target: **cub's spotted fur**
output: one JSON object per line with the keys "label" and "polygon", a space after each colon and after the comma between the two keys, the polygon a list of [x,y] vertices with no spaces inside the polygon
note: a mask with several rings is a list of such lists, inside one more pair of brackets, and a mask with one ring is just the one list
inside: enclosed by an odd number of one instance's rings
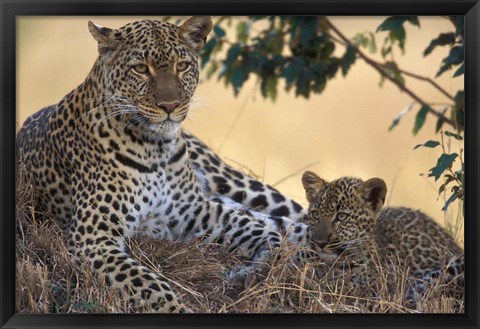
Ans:
{"label": "cub's spotted fur", "polygon": [[[105,276],[107,282],[130,299],[132,303],[163,312],[188,312],[189,308],[181,303],[165,278],[140,264],[126,253],[124,241],[139,231],[160,239],[190,239],[200,237],[206,242],[216,242],[253,262],[268,262],[272,250],[279,246],[282,229],[290,232],[289,239],[296,243],[305,243],[308,233],[306,224],[291,221],[301,219],[307,214],[299,205],[269,186],[244,175],[225,164],[209,148],[178,127],[187,115],[190,102],[199,78],[198,55],[212,26],[210,17],[192,17],[180,26],[158,21],[148,20],[133,22],[115,30],[89,23],[89,31],[98,43],[99,56],[84,82],[64,97],[58,104],[47,107],[28,118],[17,136],[17,156],[29,173],[34,186],[37,209],[50,212],[68,231],[68,245],[73,254],[90,264],[92,270]],[[246,267],[242,274],[246,275],[254,269]]]}
{"label": "cub's spotted fur", "polygon": [[430,281],[436,277],[442,276],[446,282],[453,279],[463,285],[464,258],[462,250],[451,236],[431,218],[420,211],[402,207],[390,207],[382,208],[387,190],[386,184],[380,178],[373,178],[366,181],[357,178],[343,177],[329,183],[319,177],[315,173],[308,171],[303,174],[302,180],[309,203],[309,222],[312,226],[312,238],[315,243],[326,252],[340,253],[345,250],[357,249],[356,251],[372,241],[378,253],[387,265],[395,264],[409,270],[411,276],[418,279]]}

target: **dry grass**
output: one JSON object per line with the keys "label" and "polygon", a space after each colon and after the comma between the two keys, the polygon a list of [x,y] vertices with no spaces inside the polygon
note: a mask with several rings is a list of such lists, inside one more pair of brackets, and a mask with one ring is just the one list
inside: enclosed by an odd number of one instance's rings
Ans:
{"label": "dry grass", "polygon": [[[324,264],[308,264],[300,268],[290,259],[299,247],[284,244],[274,259],[270,270],[262,280],[253,281],[248,288],[228,282],[226,275],[230,269],[241,264],[239,260],[216,245],[205,245],[196,240],[189,243],[168,243],[137,236],[128,243],[133,257],[139,259],[142,263],[172,280],[174,289],[195,312],[208,313],[224,312],[239,313],[390,313],[443,313],[464,312],[463,300],[454,298],[445,293],[446,287],[439,285],[429,287],[424,294],[416,297],[414,301],[405,298],[408,287],[405,271],[398,269],[383,269],[378,263],[375,269],[378,273],[377,279],[355,284],[363,275],[357,266],[354,271],[347,266],[330,267]],[[33,213],[31,190],[25,176],[20,173],[17,183],[17,229],[16,246],[17,250],[16,271],[16,311],[23,313],[117,313],[146,311],[133,308],[114,291],[107,289],[103,281],[92,274],[88,266],[75,262],[67,250],[62,230],[50,221],[42,220],[49,215]]]}

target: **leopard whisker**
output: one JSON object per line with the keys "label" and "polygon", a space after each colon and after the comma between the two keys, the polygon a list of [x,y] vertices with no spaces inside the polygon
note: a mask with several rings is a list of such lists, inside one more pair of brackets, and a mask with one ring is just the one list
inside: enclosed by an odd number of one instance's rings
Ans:
{"label": "leopard whisker", "polygon": [[90,115],[93,113],[92,112],[100,110],[105,109],[105,112],[102,114],[106,116],[117,110],[126,110],[135,109],[136,111],[136,107],[132,105],[122,104],[118,104],[112,103],[114,104],[101,104],[89,110],[82,115],[82,118],[86,116],[86,115]]}
{"label": "leopard whisker", "polygon": [[120,121],[125,122],[125,118],[126,114],[138,114],[138,110],[127,110],[121,109],[123,110],[118,110],[108,113],[97,122],[99,123],[103,123],[109,119],[113,117],[121,116],[122,120]]}
{"label": "leopard whisker", "polygon": [[[92,98],[86,101],[93,104],[96,105],[84,113],[84,115],[97,110],[106,108],[108,110],[108,106],[112,106],[116,107],[123,106],[131,106],[135,107],[136,106],[134,102],[130,98],[122,96],[121,96],[114,95],[110,96],[104,100],[103,97]],[[101,103],[97,104],[95,102],[99,100],[103,101]]]}
{"label": "leopard whisker", "polygon": [[148,124],[149,120],[145,117],[141,115],[136,115],[129,119],[128,121],[124,122],[124,128],[128,128],[130,126],[137,126],[143,124]]}
{"label": "leopard whisker", "polygon": [[129,125],[135,125],[141,123],[142,121],[146,123],[147,121],[148,123],[148,119],[143,116],[139,115],[136,115],[129,119],[126,123],[127,127]]}

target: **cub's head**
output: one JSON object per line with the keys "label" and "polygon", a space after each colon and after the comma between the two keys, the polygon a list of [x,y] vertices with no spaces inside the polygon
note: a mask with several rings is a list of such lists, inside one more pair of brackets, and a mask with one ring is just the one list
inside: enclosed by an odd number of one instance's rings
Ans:
{"label": "cub's head", "polygon": [[360,178],[344,177],[328,183],[311,171],[306,171],[301,178],[309,204],[308,222],[311,226],[311,238],[318,247],[331,251],[338,251],[353,246],[363,238],[373,234],[376,217],[384,202],[387,189],[384,181],[376,177],[363,182]]}
{"label": "cub's head", "polygon": [[198,53],[202,48],[212,27],[211,17],[192,17],[179,26],[159,21],[146,20],[130,23],[118,29],[112,29],[89,22],[89,31],[98,43],[99,57],[90,75],[94,83],[105,90],[103,95],[99,95],[105,104],[109,105],[110,115],[127,118],[136,125],[140,124],[154,131],[163,131],[165,127],[178,128],[179,123],[184,120],[187,114],[189,103],[197,85],[199,76],[198,63]]}

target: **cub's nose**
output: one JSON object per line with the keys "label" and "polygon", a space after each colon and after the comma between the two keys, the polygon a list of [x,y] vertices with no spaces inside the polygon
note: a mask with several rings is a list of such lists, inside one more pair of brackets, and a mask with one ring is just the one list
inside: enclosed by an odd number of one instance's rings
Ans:
{"label": "cub's nose", "polygon": [[327,238],[325,240],[325,237],[314,237],[314,241],[320,248],[324,248],[325,246],[329,244],[332,234],[329,234]]}
{"label": "cub's nose", "polygon": [[320,248],[324,248],[328,243],[328,241],[320,241],[316,240],[315,242]]}
{"label": "cub's nose", "polygon": [[180,102],[176,101],[178,102],[166,103],[168,102],[157,103],[157,106],[162,109],[162,110],[168,114],[172,113],[180,104]]}

